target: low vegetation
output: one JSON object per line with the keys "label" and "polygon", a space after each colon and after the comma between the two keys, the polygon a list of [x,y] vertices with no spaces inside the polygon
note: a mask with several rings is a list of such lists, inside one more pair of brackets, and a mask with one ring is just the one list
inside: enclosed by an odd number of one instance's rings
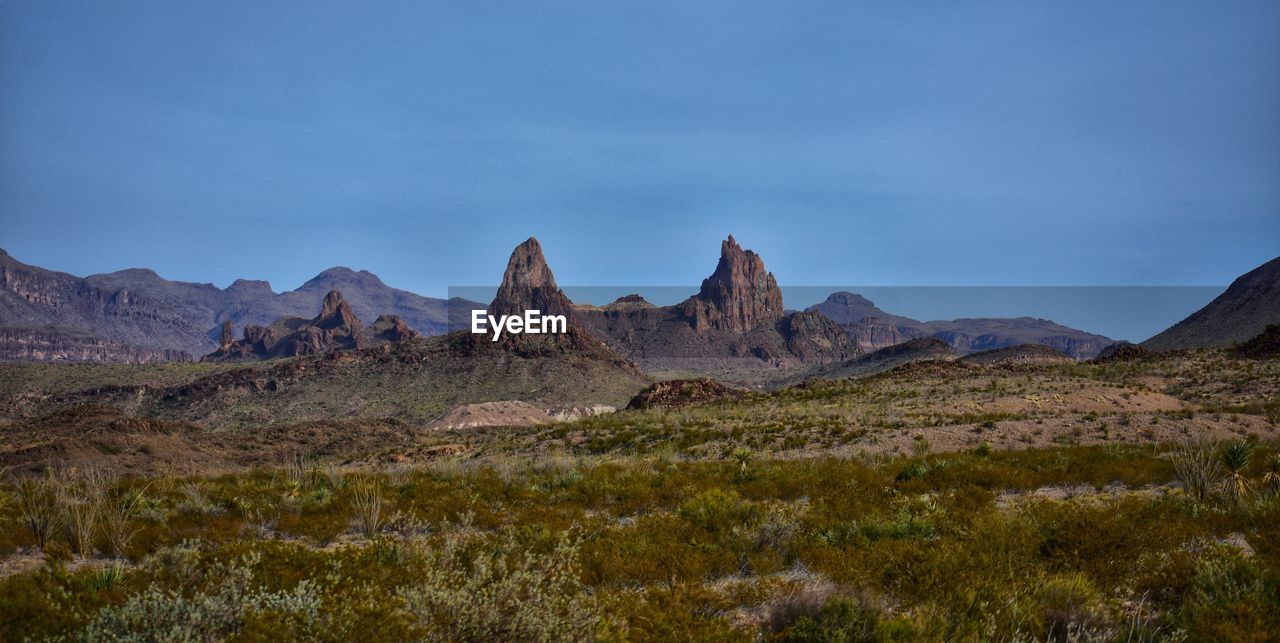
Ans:
{"label": "low vegetation", "polygon": [[[341,640],[673,640],[1268,640],[1280,627],[1280,498],[1274,483],[1275,444],[1230,441],[1175,448],[1125,445],[845,458],[776,459],[742,448],[715,460],[687,461],[669,456],[556,455],[439,461],[418,466],[348,467],[294,458],[283,466],[210,476],[109,479],[99,471],[69,470],[4,483],[0,546],[6,556],[0,585],[0,639],[69,638],[87,640],[250,638]],[[1185,466],[1188,452],[1207,457],[1200,468]]]}

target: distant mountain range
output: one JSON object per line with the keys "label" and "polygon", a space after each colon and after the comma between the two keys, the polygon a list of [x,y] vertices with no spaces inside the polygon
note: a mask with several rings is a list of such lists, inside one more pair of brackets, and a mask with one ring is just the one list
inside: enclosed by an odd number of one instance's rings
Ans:
{"label": "distant mountain range", "polygon": [[836,322],[864,352],[874,351],[915,338],[931,337],[941,340],[961,354],[1009,347],[1021,344],[1038,344],[1050,347],[1078,359],[1092,358],[1115,341],[1107,337],[1070,328],[1048,320],[1028,317],[1010,318],[965,318],[946,321],[925,322],[887,313],[862,296],[847,292],[838,292],[806,310],[817,312]]}
{"label": "distant mountain range", "polygon": [[[340,267],[327,269],[295,290],[276,294],[266,281],[237,280],[228,287],[166,280],[150,270],[138,269],[81,277],[23,264],[0,249],[0,359],[10,361],[81,361],[146,362],[204,355],[218,348],[224,321],[240,328],[252,325],[267,326],[285,317],[311,318],[330,291],[340,290],[356,316],[370,321],[383,314],[397,315],[412,329],[425,335],[443,334],[449,327],[449,302],[389,287],[372,273]],[[458,299],[455,309],[461,320],[478,304]]]}
{"label": "distant mountain range", "polygon": [[[372,273],[337,267],[324,271],[295,290],[276,294],[265,281],[238,280],[227,287],[165,280],[149,269],[133,269],[83,278],[24,264],[0,250],[0,361],[150,362],[192,359],[207,355],[214,359],[258,359],[364,347],[371,342],[398,341],[416,334],[430,336],[469,326],[470,311],[485,305],[460,299],[446,301],[391,288]],[[490,311],[504,313],[531,308],[570,315],[575,325],[650,372],[792,366],[839,363],[914,339],[934,337],[961,355],[1023,344],[1042,344],[1078,359],[1092,358],[1113,342],[1108,338],[1032,317],[921,321],[888,313],[857,293],[838,292],[802,312],[785,311],[777,282],[756,253],[745,249],[731,236],[722,243],[719,263],[695,295],[674,306],[656,306],[633,294],[605,306],[574,304],[559,290],[536,238],[516,247]],[[1207,307],[1142,345],[1151,350],[1223,345],[1246,341],[1280,319],[1280,262],[1278,258],[1243,276]],[[344,314],[328,322],[325,311],[340,304]]]}
{"label": "distant mountain range", "polygon": [[1269,324],[1280,323],[1280,258],[1276,258],[1239,277],[1219,296],[1200,310],[1141,344],[1145,348],[1158,351],[1224,346],[1245,342],[1260,336]]}

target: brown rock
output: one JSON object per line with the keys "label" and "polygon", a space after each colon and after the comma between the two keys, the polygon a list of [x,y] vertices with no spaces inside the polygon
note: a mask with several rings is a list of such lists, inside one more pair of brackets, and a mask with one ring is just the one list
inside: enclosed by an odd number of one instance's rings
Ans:
{"label": "brown rock", "polygon": [[341,293],[335,289],[325,295],[320,314],[313,321],[314,326],[327,330],[338,330],[341,334],[355,336],[362,330],[362,323],[352,311],[350,305],[344,301]]}
{"label": "brown rock", "polygon": [[1128,361],[1140,359],[1150,356],[1152,352],[1141,346],[1127,341],[1121,341],[1112,344],[1102,349],[1093,361],[1101,363],[1105,362]]}
{"label": "brown rock", "polygon": [[234,329],[234,325],[232,321],[228,320],[223,323],[221,328],[219,344],[219,350],[226,350],[235,340],[233,331]]}
{"label": "brown rock", "polygon": [[574,308],[571,302],[558,287],[553,274],[546,262],[540,245],[536,238],[531,237],[513,250],[503,277],[502,283],[495,298],[488,308],[491,315],[522,315],[527,310],[538,310],[545,315],[564,315],[572,324]]}
{"label": "brown rock", "polygon": [[679,305],[697,331],[712,329],[746,332],[762,323],[776,321],[784,315],[781,292],[773,275],[766,271],[762,259],[754,252],[741,248],[731,234],[722,244],[720,260],[713,274],[703,281],[699,294]]}
{"label": "brown rock", "polygon": [[679,379],[655,383],[633,397],[626,409],[675,408],[705,404],[717,401],[737,399],[742,396],[742,392],[730,388],[711,378],[697,378],[693,379]]}
{"label": "brown rock", "polygon": [[374,339],[385,341],[403,341],[416,338],[420,335],[408,326],[403,319],[395,315],[381,315],[370,328],[370,332]]}
{"label": "brown rock", "polygon": [[858,348],[841,327],[817,311],[792,313],[783,318],[779,323],[779,330],[785,339],[788,351],[807,363],[813,363],[850,358],[859,353]]}

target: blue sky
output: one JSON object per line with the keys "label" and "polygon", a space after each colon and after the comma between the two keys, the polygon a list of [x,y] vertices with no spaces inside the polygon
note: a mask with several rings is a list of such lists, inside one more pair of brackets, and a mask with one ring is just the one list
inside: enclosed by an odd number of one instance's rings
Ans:
{"label": "blue sky", "polygon": [[558,278],[565,285],[695,284],[713,268],[720,239],[729,233],[760,253],[784,285],[1220,285],[1280,253],[1280,3],[1273,2],[610,2],[224,2],[4,0],[0,2],[0,246],[23,261],[79,274],[149,266],[165,277],[226,285],[236,277],[264,278],[286,291],[333,264],[373,270],[394,286],[442,296],[450,285],[496,283],[511,247],[531,234],[540,237]]}

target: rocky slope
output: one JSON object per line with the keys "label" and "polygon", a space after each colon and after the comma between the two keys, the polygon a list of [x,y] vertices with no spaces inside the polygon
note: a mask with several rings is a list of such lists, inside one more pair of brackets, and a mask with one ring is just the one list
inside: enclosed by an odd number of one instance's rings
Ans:
{"label": "rocky slope", "polygon": [[1280,258],[1276,258],[1239,277],[1218,297],[1201,309],[1168,329],[1143,342],[1142,347],[1157,351],[1222,346],[1248,341],[1262,333],[1269,324],[1280,323]]}
{"label": "rocky slope", "polygon": [[1070,328],[1048,320],[1027,317],[1011,318],[965,318],[953,320],[924,322],[888,313],[880,309],[864,297],[850,292],[837,292],[829,296],[825,302],[807,308],[836,322],[863,351],[876,350],[915,338],[932,337],[941,340],[960,353],[966,353],[1003,348],[1024,344],[1040,344],[1063,352],[1077,359],[1090,359],[1114,341],[1103,336]]}
{"label": "rocky slope", "polygon": [[935,338],[920,337],[882,348],[853,359],[827,364],[818,365],[797,373],[785,379],[771,383],[771,387],[777,387],[813,379],[837,379],[863,377],[892,370],[906,364],[921,361],[948,361],[956,358],[957,354],[949,345]]}
{"label": "rocky slope", "polygon": [[[451,314],[464,318],[475,303],[462,300],[447,302],[388,287],[372,273],[339,267],[324,271],[294,291],[275,294],[267,282],[239,280],[222,290],[213,285],[164,280],[151,270],[133,269],[83,278],[23,264],[0,249],[0,325],[53,327],[59,334],[96,337],[109,361],[128,361],[148,351],[181,351],[198,356],[218,348],[221,325],[228,320],[238,327],[253,325],[266,326],[283,317],[306,317],[320,307],[325,294],[333,290],[342,290],[354,314],[367,320],[389,313],[401,317],[411,329],[429,336],[447,331]],[[16,344],[0,352],[17,355],[24,351]]]}

